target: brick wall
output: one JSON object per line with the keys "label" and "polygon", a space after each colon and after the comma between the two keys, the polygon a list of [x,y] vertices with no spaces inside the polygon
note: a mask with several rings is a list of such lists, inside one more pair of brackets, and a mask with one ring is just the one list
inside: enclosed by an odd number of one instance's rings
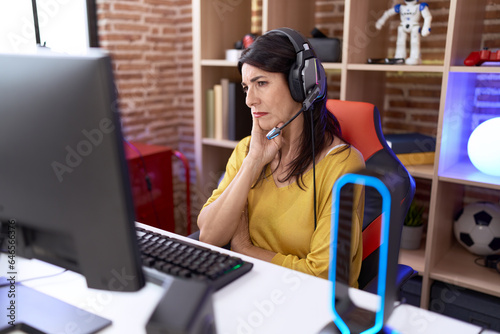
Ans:
{"label": "brick wall", "polygon": [[[119,97],[119,105],[122,115],[124,134],[127,140],[169,146],[184,153],[190,161],[192,179],[194,184],[194,127],[193,104],[192,49],[192,21],[191,0],[97,0],[98,14],[98,26],[100,46],[110,51],[113,58],[115,76]],[[173,174],[176,229],[177,233],[185,233],[186,217],[184,171],[181,163],[173,157]]]}

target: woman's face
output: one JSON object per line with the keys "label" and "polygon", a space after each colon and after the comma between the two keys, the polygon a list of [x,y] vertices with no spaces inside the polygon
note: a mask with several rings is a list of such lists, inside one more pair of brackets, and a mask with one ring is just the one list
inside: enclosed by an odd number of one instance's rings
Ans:
{"label": "woman's face", "polygon": [[287,81],[283,73],[268,72],[251,65],[244,63],[242,67],[242,84],[243,88],[246,93],[246,104],[251,108],[252,116],[258,119],[260,127],[265,130],[270,130],[275,127],[278,123],[288,121],[293,115],[299,111],[301,107],[301,103],[293,100],[289,90]]}

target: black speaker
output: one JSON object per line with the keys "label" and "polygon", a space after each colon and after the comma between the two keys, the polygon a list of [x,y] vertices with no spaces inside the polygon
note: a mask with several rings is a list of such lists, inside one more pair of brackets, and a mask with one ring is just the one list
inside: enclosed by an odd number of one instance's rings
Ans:
{"label": "black speaker", "polygon": [[341,62],[341,41],[337,38],[309,38],[308,40],[315,52],[318,58],[323,62]]}
{"label": "black speaker", "polygon": [[146,334],[215,334],[216,330],[212,296],[212,289],[204,282],[189,280],[185,280],[173,277],[172,281],[167,280],[164,284],[165,291],[163,296],[157,305],[146,326]]}

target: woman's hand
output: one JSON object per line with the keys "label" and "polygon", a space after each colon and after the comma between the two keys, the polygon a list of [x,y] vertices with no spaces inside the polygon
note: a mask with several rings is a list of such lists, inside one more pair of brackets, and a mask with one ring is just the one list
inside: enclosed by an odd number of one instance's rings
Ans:
{"label": "woman's hand", "polygon": [[242,244],[246,245],[251,244],[248,232],[248,216],[246,219],[246,239],[242,238],[243,230],[236,231],[239,227],[241,218],[241,214],[245,207],[248,199],[248,194],[251,189],[253,184],[260,174],[264,166],[275,158],[281,145],[282,137],[271,140],[266,139],[266,131],[260,127],[258,122],[254,116],[253,121],[252,137],[249,146],[249,153],[244,159],[242,164],[234,177],[217,199],[212,203],[203,209],[198,217],[198,225],[200,229],[200,241],[219,246],[225,245],[232,240],[233,236],[237,234],[236,240]]}
{"label": "woman's hand", "polygon": [[[251,138],[249,152],[247,156],[257,162],[263,167],[267,164],[271,162],[277,155],[281,147],[282,143],[282,137],[281,135],[269,140],[266,136],[269,130],[265,130],[260,127],[259,120],[253,116],[253,125],[251,134]],[[284,124],[279,122],[278,127]]]}

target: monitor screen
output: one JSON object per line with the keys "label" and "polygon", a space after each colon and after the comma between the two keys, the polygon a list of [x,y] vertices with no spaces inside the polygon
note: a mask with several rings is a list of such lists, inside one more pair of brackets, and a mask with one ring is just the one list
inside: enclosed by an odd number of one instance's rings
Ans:
{"label": "monitor screen", "polygon": [[118,291],[136,291],[145,284],[136,239],[133,207],[126,161],[124,156],[123,143],[110,57],[102,50],[92,49],[85,55],[66,55],[44,50],[32,55],[0,54],[0,220],[2,224],[16,227],[16,255],[28,258],[36,258],[84,274],[88,287]]}

